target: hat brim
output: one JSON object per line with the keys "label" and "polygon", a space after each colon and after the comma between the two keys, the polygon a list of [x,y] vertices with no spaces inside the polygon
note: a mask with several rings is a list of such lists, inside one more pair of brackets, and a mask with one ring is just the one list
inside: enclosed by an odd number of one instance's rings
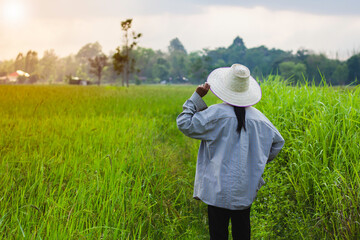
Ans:
{"label": "hat brim", "polygon": [[231,68],[225,67],[223,68],[218,68],[211,72],[207,79],[208,84],[209,83],[211,91],[219,98],[226,103],[235,106],[242,107],[246,107],[254,105],[259,102],[262,96],[262,92],[260,87],[256,80],[251,76],[249,78],[249,88],[245,91],[241,92],[237,92],[232,90],[227,87],[228,86],[227,81],[228,83],[231,73]]}

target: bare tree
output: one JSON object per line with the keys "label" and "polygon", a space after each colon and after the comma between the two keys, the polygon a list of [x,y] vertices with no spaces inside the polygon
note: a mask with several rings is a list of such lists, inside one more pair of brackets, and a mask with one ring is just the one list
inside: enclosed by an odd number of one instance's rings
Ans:
{"label": "bare tree", "polygon": [[132,51],[137,44],[137,39],[143,35],[140,33],[136,34],[133,30],[130,34],[132,19],[128,19],[121,22],[121,26],[123,33],[123,46],[117,47],[114,55],[112,56],[113,60],[114,69],[118,74],[123,73],[122,83],[123,87],[125,81],[128,88],[129,86],[129,74],[135,71],[135,60],[132,55]]}

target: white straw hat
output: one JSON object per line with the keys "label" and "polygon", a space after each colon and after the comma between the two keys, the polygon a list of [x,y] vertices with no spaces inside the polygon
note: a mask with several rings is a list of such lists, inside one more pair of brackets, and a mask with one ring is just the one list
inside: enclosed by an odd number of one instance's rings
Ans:
{"label": "white straw hat", "polygon": [[213,93],[222,100],[227,103],[234,106],[245,107],[251,106],[259,102],[262,96],[261,88],[257,82],[250,74],[250,70],[246,66],[239,64],[234,64],[230,67],[218,68],[212,71],[208,77],[206,81],[210,84],[210,88]]}

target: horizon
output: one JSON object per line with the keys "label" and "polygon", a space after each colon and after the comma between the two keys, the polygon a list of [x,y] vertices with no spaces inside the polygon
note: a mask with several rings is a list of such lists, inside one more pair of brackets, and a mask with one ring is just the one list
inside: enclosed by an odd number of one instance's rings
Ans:
{"label": "horizon", "polygon": [[[355,49],[347,51],[347,53],[342,55],[338,52],[334,52],[328,51],[329,52],[319,51],[314,51],[313,49],[309,49],[305,47],[301,47],[295,50],[289,50],[273,47],[269,47],[264,44],[261,44],[257,46],[249,47],[246,44],[246,39],[244,39],[240,36],[234,36],[234,38],[225,45],[212,47],[213,48],[204,48],[196,50],[189,51],[185,45],[184,46],[188,53],[203,51],[206,49],[211,50],[215,50],[222,47],[227,48],[232,44],[236,37],[242,38],[247,49],[255,48],[263,46],[270,50],[273,49],[277,49],[285,51],[289,51],[295,55],[297,50],[309,50],[311,53],[319,55],[321,54],[326,56],[328,59],[332,59],[336,60],[345,61],[354,55],[359,54],[360,50],[355,50]],[[0,59],[0,62],[11,60],[15,60],[17,55],[21,53],[25,56],[28,51],[36,51],[40,60],[42,58],[45,51],[54,50],[54,53],[60,58],[64,58],[70,56],[75,56],[82,47],[88,44],[97,42],[101,45],[103,49],[103,53],[108,56],[112,55],[116,48],[112,49],[108,49],[108,51],[104,53],[104,48],[98,40],[93,42],[89,42],[85,43],[81,46],[75,52],[71,52],[67,54],[61,55],[53,48],[46,49],[42,52],[39,52],[35,49],[29,49],[24,51],[20,51],[13,57],[5,59]],[[168,45],[161,49],[155,49],[151,47],[145,47],[141,45],[141,37],[140,42],[136,48],[142,48],[151,49],[155,51],[161,51],[165,53],[168,52],[168,47],[172,39],[179,38],[175,37],[170,39]],[[180,38],[180,42],[182,42]]]}
{"label": "horizon", "polygon": [[166,51],[172,39],[179,38],[188,52],[200,51],[206,48],[211,49],[230,46],[233,40],[238,36],[242,38],[247,48],[264,46],[270,49],[274,48],[295,53],[300,49],[308,49],[317,54],[324,53],[328,58],[344,60],[360,52],[360,16],[356,13],[360,12],[360,3],[354,0],[348,0],[341,2],[320,0],[314,3],[308,0],[301,3],[296,3],[280,0],[269,3],[263,0],[259,0],[251,2],[227,0],[223,1],[212,0],[208,1],[200,0],[195,3],[188,0],[178,3],[169,3],[163,0],[159,0],[148,2],[141,0],[128,1],[124,0],[118,1],[107,0],[103,2],[97,0],[70,2],[69,0],[50,2],[43,0],[0,0],[0,6],[3,10],[0,25],[0,32],[2,40],[0,44],[0,61],[15,59],[20,52],[24,54],[30,50],[36,51],[41,57],[46,50],[54,49],[58,57],[65,57],[78,52],[80,48],[89,43],[99,42],[105,54],[108,54],[122,44],[120,22],[128,18],[133,18],[133,31],[143,34],[139,42],[139,47],[150,48],[154,50]]}

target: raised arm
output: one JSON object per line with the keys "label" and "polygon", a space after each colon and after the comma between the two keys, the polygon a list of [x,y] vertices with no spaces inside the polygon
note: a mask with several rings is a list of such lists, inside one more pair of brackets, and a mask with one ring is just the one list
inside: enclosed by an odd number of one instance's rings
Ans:
{"label": "raised arm", "polygon": [[177,118],[177,125],[180,131],[184,133],[185,135],[193,138],[206,140],[208,131],[209,133],[209,126],[208,121],[206,115],[206,111],[204,111],[207,107],[206,103],[203,101],[202,97],[206,95],[210,87],[207,83],[199,86],[196,90],[192,96],[184,103],[183,107],[183,111]]}

